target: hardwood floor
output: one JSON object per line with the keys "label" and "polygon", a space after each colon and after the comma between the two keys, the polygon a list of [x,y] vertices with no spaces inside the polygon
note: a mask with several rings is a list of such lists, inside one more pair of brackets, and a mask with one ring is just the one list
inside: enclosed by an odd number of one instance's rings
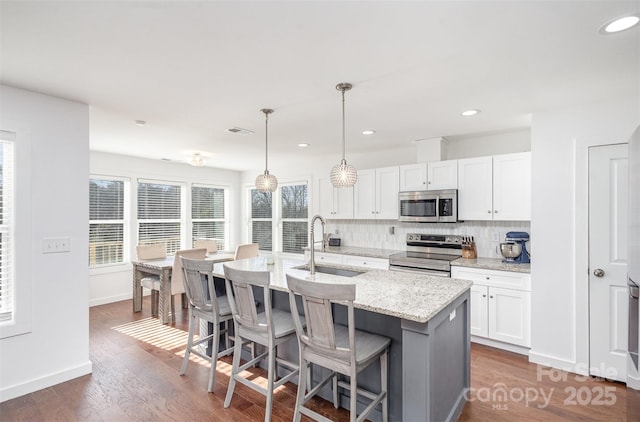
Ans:
{"label": "hardwood floor", "polygon": [[[186,341],[187,319],[186,309],[177,316],[176,324],[162,326],[157,319],[150,317],[150,302],[147,296],[143,304],[143,312],[134,314],[131,309],[131,300],[90,308],[90,357],[93,363],[93,374],[85,376],[0,404],[0,420],[5,421],[197,421],[201,420],[224,421],[263,421],[265,401],[263,396],[240,384],[236,384],[236,391],[230,409],[224,409],[223,405],[231,364],[230,357],[224,358],[217,364],[216,386],[213,395],[206,392],[208,364],[196,357],[190,364],[184,377],[178,375]],[[583,378],[530,364],[526,357],[480,345],[472,344],[472,392],[459,421],[576,421],[640,421],[640,393],[627,388],[622,384]],[[296,386],[287,384],[276,392],[272,420],[278,422],[292,420]],[[348,421],[348,413],[343,409],[334,409],[332,404],[321,399],[314,399],[311,406],[332,420]],[[264,379],[266,372],[257,367],[254,377]]]}

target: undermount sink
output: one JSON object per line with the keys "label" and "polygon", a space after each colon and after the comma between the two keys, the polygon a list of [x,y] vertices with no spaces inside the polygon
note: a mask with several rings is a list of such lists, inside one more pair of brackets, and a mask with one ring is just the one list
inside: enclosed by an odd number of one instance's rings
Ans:
{"label": "undermount sink", "polygon": [[[358,271],[331,267],[315,265],[315,270],[316,272],[334,275],[346,277],[353,277],[364,273],[364,271]],[[297,269],[309,271],[309,265],[305,265],[294,268]]]}

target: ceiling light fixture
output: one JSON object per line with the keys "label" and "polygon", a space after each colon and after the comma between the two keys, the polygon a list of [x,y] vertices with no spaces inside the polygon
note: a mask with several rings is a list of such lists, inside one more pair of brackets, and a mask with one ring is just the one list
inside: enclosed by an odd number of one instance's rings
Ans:
{"label": "ceiling light fixture", "polygon": [[599,33],[604,35],[616,33],[632,28],[640,22],[640,17],[636,15],[629,15],[627,16],[619,17],[607,22],[600,27]]}
{"label": "ceiling light fixture", "polygon": [[479,113],[480,111],[481,110],[473,109],[469,109],[471,110],[466,110],[460,113],[461,115],[466,117],[473,116]]}
{"label": "ceiling light fixture", "polygon": [[204,166],[206,162],[202,156],[201,153],[194,153],[189,163],[193,166],[198,167]]}
{"label": "ceiling light fixture", "polygon": [[342,159],[340,163],[332,168],[330,174],[330,178],[331,182],[334,187],[350,187],[354,186],[357,180],[357,170],[351,165],[347,164],[345,156],[346,147],[345,134],[345,91],[352,89],[352,84],[348,83],[339,83],[336,87],[337,90],[341,91],[342,95],[342,142],[343,148],[342,155]]}
{"label": "ceiling light fixture", "polygon": [[264,173],[257,176],[255,183],[256,189],[261,192],[274,192],[277,188],[278,183],[277,178],[273,175],[269,173],[268,168],[268,115],[275,111],[272,109],[261,109],[260,111],[265,114],[265,169]]}
{"label": "ceiling light fixture", "polygon": [[362,133],[364,135],[372,135],[376,133],[376,131],[372,130],[363,130]]}
{"label": "ceiling light fixture", "polygon": [[300,143],[299,142],[298,147],[304,148],[309,146],[309,144],[307,143]]}

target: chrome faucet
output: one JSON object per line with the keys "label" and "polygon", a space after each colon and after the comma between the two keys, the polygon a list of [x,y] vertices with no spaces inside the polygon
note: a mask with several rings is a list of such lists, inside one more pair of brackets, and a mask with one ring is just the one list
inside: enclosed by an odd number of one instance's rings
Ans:
{"label": "chrome faucet", "polygon": [[319,215],[315,215],[311,221],[310,236],[310,260],[309,267],[311,275],[315,274],[315,264],[314,251],[315,247],[314,234],[314,229],[315,221],[319,219],[321,223],[322,227],[322,249],[324,252],[325,248],[324,235],[325,223],[324,219]]}

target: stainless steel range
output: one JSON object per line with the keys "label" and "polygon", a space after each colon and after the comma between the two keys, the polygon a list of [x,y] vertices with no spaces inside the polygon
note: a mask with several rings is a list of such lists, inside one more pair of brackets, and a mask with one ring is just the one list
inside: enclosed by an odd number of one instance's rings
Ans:
{"label": "stainless steel range", "polygon": [[390,266],[390,270],[396,271],[413,272],[444,277],[450,277],[450,263],[462,256],[462,236],[456,235],[441,235],[419,234],[414,233],[412,234],[407,234],[406,243],[406,252],[394,254],[389,257]]}

